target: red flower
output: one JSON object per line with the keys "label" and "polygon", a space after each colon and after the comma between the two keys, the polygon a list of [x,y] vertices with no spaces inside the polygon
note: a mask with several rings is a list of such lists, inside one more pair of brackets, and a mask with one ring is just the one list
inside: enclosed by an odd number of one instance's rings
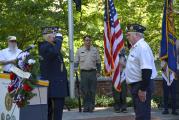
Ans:
{"label": "red flower", "polygon": [[23,90],[28,91],[32,91],[32,88],[27,84],[23,84]]}
{"label": "red flower", "polygon": [[14,90],[14,86],[10,85],[8,85],[8,91],[9,93],[13,91]]}
{"label": "red flower", "polygon": [[10,75],[10,80],[14,80],[15,78],[15,74],[11,72]]}

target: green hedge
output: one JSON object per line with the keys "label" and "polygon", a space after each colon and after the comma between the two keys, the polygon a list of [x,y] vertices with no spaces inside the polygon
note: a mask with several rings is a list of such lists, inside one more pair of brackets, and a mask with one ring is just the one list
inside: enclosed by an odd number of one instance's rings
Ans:
{"label": "green hedge", "polygon": [[[97,94],[96,98],[96,102],[95,100],[96,106],[97,107],[112,107],[114,103],[113,97],[106,96],[102,95],[104,96],[98,96]],[[69,108],[78,108],[78,99],[76,98],[70,99],[72,98],[67,97],[69,98],[66,98],[65,103]],[[160,107],[162,99],[161,97],[153,96],[153,98],[151,102],[151,104],[152,108],[156,108]],[[132,107],[133,106],[132,99],[130,96],[128,97],[127,98],[127,105],[128,107]],[[82,98],[81,100],[81,105],[82,103]]]}

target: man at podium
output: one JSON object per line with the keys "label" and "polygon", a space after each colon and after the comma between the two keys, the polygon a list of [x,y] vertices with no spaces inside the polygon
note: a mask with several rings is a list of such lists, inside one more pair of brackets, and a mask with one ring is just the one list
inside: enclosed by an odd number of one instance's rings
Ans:
{"label": "man at podium", "polygon": [[7,38],[8,42],[8,47],[0,51],[0,63],[2,66],[3,72],[5,73],[9,73],[10,71],[11,66],[14,64],[15,64],[17,56],[18,56],[21,51],[19,48],[18,50],[16,38],[15,36],[10,36]]}
{"label": "man at podium", "polygon": [[40,67],[41,75],[42,79],[49,80],[48,93],[48,120],[62,120],[62,116],[65,97],[68,95],[67,78],[67,71],[64,64],[63,57],[60,51],[62,42],[62,36],[60,33],[56,33],[57,30],[58,32],[58,28],[56,27],[47,27],[43,28],[43,37],[45,41],[39,44],[39,53],[41,57],[40,62]]}

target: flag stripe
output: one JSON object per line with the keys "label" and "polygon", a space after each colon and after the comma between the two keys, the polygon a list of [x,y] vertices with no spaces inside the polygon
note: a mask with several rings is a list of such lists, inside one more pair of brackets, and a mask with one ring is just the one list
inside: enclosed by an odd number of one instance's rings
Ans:
{"label": "flag stripe", "polygon": [[104,19],[104,55],[105,53],[104,57],[105,69],[106,74],[111,73],[110,75],[112,76],[112,82],[116,90],[120,91],[120,81],[121,83],[120,76],[120,71],[119,56],[118,56],[120,52],[123,48],[124,44],[123,37],[123,35],[119,20],[118,19],[117,13],[114,5],[113,0],[106,0],[105,10]]}

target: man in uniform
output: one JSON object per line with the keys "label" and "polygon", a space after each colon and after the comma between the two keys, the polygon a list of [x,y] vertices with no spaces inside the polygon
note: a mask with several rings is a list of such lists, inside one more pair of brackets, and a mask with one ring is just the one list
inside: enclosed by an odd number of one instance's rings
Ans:
{"label": "man in uniform", "polygon": [[75,65],[74,67],[77,72],[78,66],[78,65],[80,66],[81,84],[81,88],[83,99],[83,103],[84,107],[83,112],[91,112],[94,110],[95,104],[95,97],[97,81],[97,78],[100,74],[101,67],[100,56],[98,51],[97,48],[93,47],[91,44],[91,37],[87,35],[88,36],[84,36],[83,41],[84,39],[84,46],[78,49],[77,53],[76,54],[75,61]]}
{"label": "man in uniform", "polygon": [[61,47],[62,41],[63,40],[61,34],[55,34],[54,31],[57,31],[58,28],[54,27],[45,27],[43,31],[43,36],[45,41],[40,44],[39,47],[39,53],[41,57],[40,64],[41,75],[43,79],[48,80],[49,80],[48,93],[48,120],[62,120],[62,116],[65,98],[68,94],[67,79],[67,71],[64,64],[63,57],[60,51]]}
{"label": "man in uniform", "polygon": [[20,54],[21,50],[19,48],[18,50],[16,38],[15,36],[10,36],[7,38],[8,42],[8,48],[6,48],[0,51],[0,64],[3,65],[2,68],[4,73],[9,73],[10,71],[11,66],[16,63],[16,59],[19,54]]}
{"label": "man in uniform", "polygon": [[151,49],[148,44],[144,41],[143,34],[146,28],[141,25],[137,24],[131,24],[127,26],[126,36],[128,40],[132,46],[127,60],[125,75],[126,75],[126,81],[129,85],[131,90],[132,98],[134,105],[134,109],[136,117],[135,120],[151,120],[151,97],[153,86],[153,80],[157,75],[157,74],[154,61],[154,57]]}

